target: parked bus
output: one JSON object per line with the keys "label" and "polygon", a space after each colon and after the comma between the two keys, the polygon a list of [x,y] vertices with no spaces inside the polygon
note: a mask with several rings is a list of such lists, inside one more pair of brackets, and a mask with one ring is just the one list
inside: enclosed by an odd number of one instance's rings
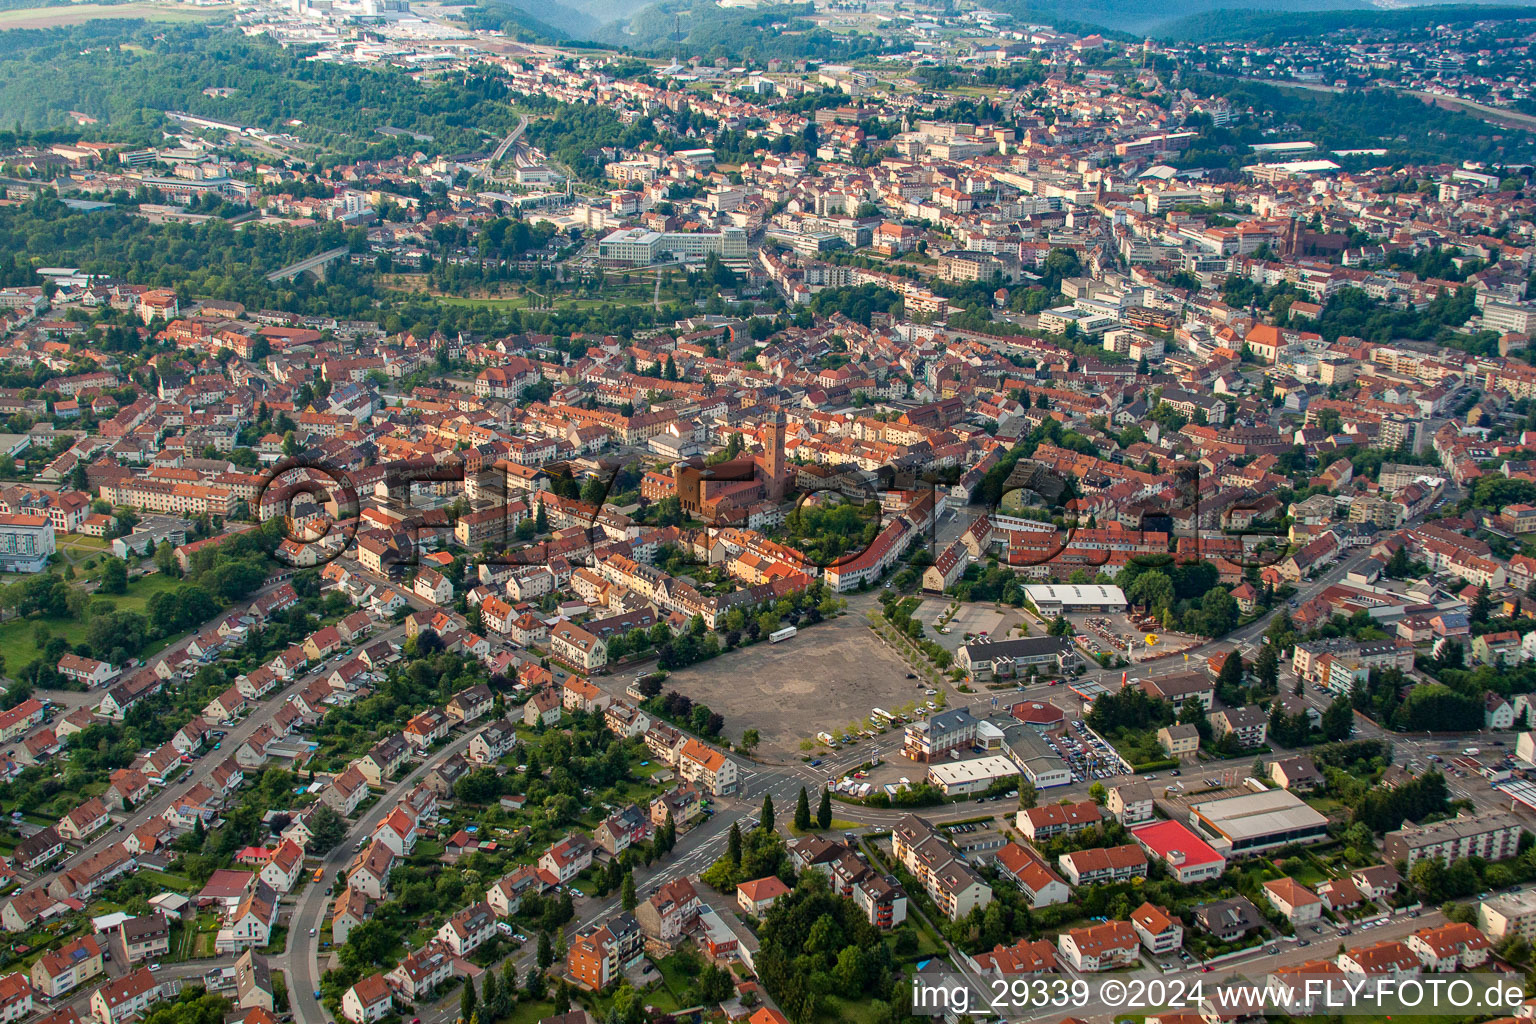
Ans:
{"label": "parked bus", "polygon": [[797,633],[797,627],[793,626],[787,626],[770,633],[768,638],[771,643],[776,643],[794,637]]}
{"label": "parked bus", "polygon": [[885,724],[895,722],[895,716],[881,708],[876,707],[872,709],[872,717],[879,723]]}

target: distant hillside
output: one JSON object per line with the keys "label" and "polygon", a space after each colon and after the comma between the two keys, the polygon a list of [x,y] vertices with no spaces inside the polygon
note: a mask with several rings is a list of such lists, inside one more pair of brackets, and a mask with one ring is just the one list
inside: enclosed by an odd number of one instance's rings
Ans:
{"label": "distant hillside", "polygon": [[[1487,5],[1470,5],[1461,0],[1411,0],[1410,5],[1389,11],[1368,0],[1174,0],[1002,0],[986,5],[1023,20],[1037,20],[1061,26],[1065,22],[1089,23],[1122,32],[1188,41],[1213,41],[1255,38],[1264,32],[1278,33],[1280,38],[1301,38],[1336,28],[1385,26],[1440,18],[1443,10],[1453,7],[1456,11],[1495,10],[1512,6],[1530,13],[1531,4],[1496,0]],[[1423,8],[1435,7],[1433,15]]]}
{"label": "distant hillside", "polygon": [[465,7],[460,16],[470,27],[479,30],[500,31],[524,41],[557,41],[586,33],[584,29],[574,31],[561,23],[563,14],[569,14],[576,23],[581,17],[553,2],[541,5],[538,14],[554,18],[550,20],[538,16],[508,0],[482,0],[478,5]]}
{"label": "distant hillside", "polygon": [[669,56],[678,53],[764,60],[772,57],[844,60],[884,50],[890,41],[872,34],[838,34],[817,27],[806,18],[814,11],[811,3],[764,4],[754,7],[722,8],[712,0],[665,0],[642,7],[628,21],[609,24],[597,38],[611,45],[627,47],[642,55]]}
{"label": "distant hillside", "polygon": [[1315,37],[1330,32],[1352,29],[1410,29],[1438,24],[1531,17],[1535,12],[1530,4],[1507,0],[1510,6],[1474,5],[1449,0],[1443,4],[1430,2],[1418,7],[1383,10],[1376,8],[1307,12],[1264,10],[1228,10],[1217,19],[1204,15],[1183,17],[1158,28],[1156,34],[1163,39],[1188,42],[1211,42],[1262,39],[1269,42]]}

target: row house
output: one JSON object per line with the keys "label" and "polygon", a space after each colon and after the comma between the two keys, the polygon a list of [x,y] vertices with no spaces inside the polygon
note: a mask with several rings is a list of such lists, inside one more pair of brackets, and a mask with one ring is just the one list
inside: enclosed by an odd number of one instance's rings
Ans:
{"label": "row house", "polygon": [[1074,886],[1123,881],[1136,877],[1146,877],[1148,870],[1147,858],[1139,845],[1132,843],[1114,847],[1087,849],[1060,855],[1057,860],[1062,873]]}

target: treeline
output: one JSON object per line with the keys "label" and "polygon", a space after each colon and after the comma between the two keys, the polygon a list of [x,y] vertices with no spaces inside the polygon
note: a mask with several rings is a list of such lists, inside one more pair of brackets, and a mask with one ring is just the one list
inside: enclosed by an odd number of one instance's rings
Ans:
{"label": "treeline", "polygon": [[[122,21],[51,30],[4,33],[0,40],[0,103],[8,128],[50,128],[67,124],[70,110],[89,114],[128,141],[158,144],[165,111],[177,110],[293,135],[328,152],[314,156],[318,163],[384,159],[422,149],[428,152],[478,152],[518,123],[502,82],[490,76],[456,73],[422,83],[397,70],[309,60],[305,51],[286,49],[273,41],[207,26],[141,26],[125,35]],[[433,137],[430,141],[377,134],[382,126]],[[209,87],[233,90],[228,96],[205,96]]]}
{"label": "treeline", "polygon": [[[1336,93],[1278,87],[1257,81],[1186,71],[1182,85],[1198,94],[1225,96],[1235,108],[1268,111],[1275,122],[1297,125],[1303,137],[1315,140],[1320,150],[1388,147],[1388,155],[1375,163],[1459,162],[1468,158],[1504,164],[1531,152],[1523,136],[1512,134],[1459,111],[1450,111],[1390,89],[1353,90]],[[1179,166],[1224,166],[1237,171],[1248,158],[1242,144],[1258,140],[1256,126],[1234,131],[1223,129],[1208,130],[1200,142],[1178,161]],[[1235,141],[1238,151],[1223,151],[1215,147]]]}
{"label": "treeline", "polygon": [[[1363,685],[1357,685],[1351,695],[1352,705],[1380,724],[1397,731],[1471,731],[1483,728],[1485,712],[1483,697],[1487,690],[1473,681],[1489,674],[1470,673],[1460,669],[1440,668],[1437,673],[1440,680],[1409,687],[1400,669],[1372,670]],[[1490,674],[1500,674],[1490,667]]]}
{"label": "treeline", "polygon": [[[744,8],[721,8],[711,0],[685,2],[651,4],[629,21],[612,24],[599,33],[600,40],[651,56],[668,58],[678,51],[701,54],[710,59],[724,57],[744,62],[765,61],[771,57],[846,60],[883,51],[889,44],[873,34],[837,34],[816,26],[809,18],[815,13],[813,4],[775,4]],[[685,33],[681,41],[675,38],[679,24]]]}
{"label": "treeline", "polygon": [[302,231],[246,226],[238,230],[219,219],[196,224],[152,224],[123,208],[89,213],[73,211],[46,194],[26,203],[0,209],[0,287],[36,283],[34,260],[50,265],[78,267],[86,272],[174,290],[181,295],[241,302],[251,309],[278,307],[297,312],[359,317],[375,310],[371,281],[342,260],[333,264],[325,284],[299,280],[269,284],[264,274],[338,246],[366,247],[366,238],[333,222]]}

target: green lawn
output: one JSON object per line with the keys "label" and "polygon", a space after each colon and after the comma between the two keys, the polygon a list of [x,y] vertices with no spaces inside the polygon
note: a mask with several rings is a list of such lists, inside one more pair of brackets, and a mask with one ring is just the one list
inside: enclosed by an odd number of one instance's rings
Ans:
{"label": "green lawn", "polygon": [[510,1017],[506,1018],[503,1024],[534,1024],[546,1017],[554,1015],[554,1005],[552,1001],[530,1002],[520,997]]}
{"label": "green lawn", "polygon": [[828,995],[824,1001],[824,1010],[819,1019],[823,1021],[841,1024],[873,1024],[880,1019],[875,1013],[874,1000],[868,998],[856,1001]]}
{"label": "green lawn", "polygon": [[[0,625],[0,653],[5,665],[14,671],[37,658],[42,653],[34,641],[36,625],[45,624],[53,636],[64,638],[72,645],[84,642],[86,638],[87,624],[63,615],[62,617],[14,618]],[[92,594],[92,602],[103,600],[112,602],[115,610],[145,613],[150,598],[161,591],[170,591],[180,585],[181,580],[158,573],[153,573],[129,580],[127,592],[121,595]]]}
{"label": "green lawn", "polygon": [[138,877],[145,878],[158,883],[169,890],[183,894],[191,893],[195,888],[190,880],[182,875],[159,871],[151,869],[140,869],[137,873]]}

